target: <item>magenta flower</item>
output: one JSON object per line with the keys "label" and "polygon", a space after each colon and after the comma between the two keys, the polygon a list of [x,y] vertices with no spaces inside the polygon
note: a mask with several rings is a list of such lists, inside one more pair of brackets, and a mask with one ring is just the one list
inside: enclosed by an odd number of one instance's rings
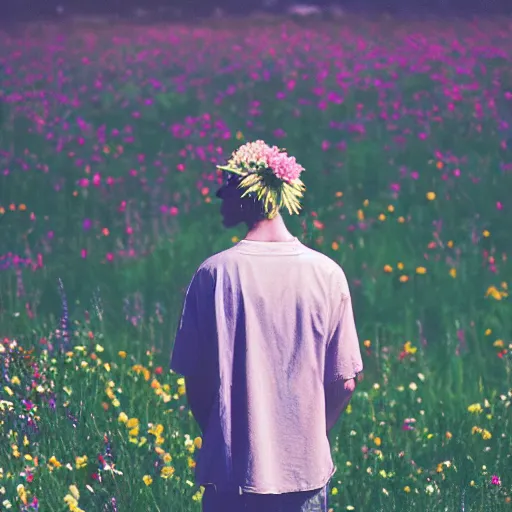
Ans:
{"label": "magenta flower", "polygon": [[491,484],[493,485],[500,486],[501,484],[501,480],[497,475],[493,475],[491,480]]}

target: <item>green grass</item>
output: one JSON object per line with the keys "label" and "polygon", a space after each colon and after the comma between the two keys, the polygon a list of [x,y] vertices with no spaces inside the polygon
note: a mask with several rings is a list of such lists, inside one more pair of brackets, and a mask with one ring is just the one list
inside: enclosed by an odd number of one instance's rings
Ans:
{"label": "green grass", "polygon": [[[285,219],[294,235],[341,264],[349,279],[365,365],[365,377],[330,439],[337,468],[329,501],[333,511],[446,511],[485,512],[510,510],[512,494],[511,382],[512,310],[508,293],[511,278],[510,195],[512,188],[512,85],[510,67],[512,44],[506,20],[414,23],[352,19],[340,24],[225,22],[199,26],[28,27],[17,35],[2,34],[3,100],[0,115],[0,308],[0,367],[3,377],[0,394],[0,509],[21,510],[37,496],[40,511],[78,510],[63,500],[75,484],[81,510],[120,510],[200,511],[200,494],[193,484],[194,440],[200,433],[188,410],[183,383],[167,369],[185,288],[196,268],[206,258],[244,236],[242,228],[223,231],[218,210],[215,169],[242,141],[260,139],[287,148],[307,170],[302,176],[307,188],[302,215]],[[109,462],[107,447],[111,447],[115,471],[99,469],[98,454]],[[69,342],[61,331],[67,320],[59,278],[67,301]]]}

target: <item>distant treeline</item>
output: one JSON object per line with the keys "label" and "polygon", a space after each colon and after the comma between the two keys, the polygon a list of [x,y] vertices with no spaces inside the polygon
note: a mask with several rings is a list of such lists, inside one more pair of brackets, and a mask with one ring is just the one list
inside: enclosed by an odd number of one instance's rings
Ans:
{"label": "distant treeline", "polygon": [[151,13],[158,12],[167,18],[180,16],[186,18],[203,17],[212,16],[216,10],[220,9],[228,15],[243,15],[265,10],[274,13],[285,13],[292,5],[301,4],[315,5],[321,8],[327,8],[334,4],[349,12],[384,12],[400,15],[428,14],[435,15],[443,14],[458,15],[512,14],[512,0],[343,0],[315,0],[307,1],[275,0],[110,0],[0,0],[0,22],[4,21],[43,18],[71,15],[102,15],[133,16],[138,9],[140,15],[142,10]]}

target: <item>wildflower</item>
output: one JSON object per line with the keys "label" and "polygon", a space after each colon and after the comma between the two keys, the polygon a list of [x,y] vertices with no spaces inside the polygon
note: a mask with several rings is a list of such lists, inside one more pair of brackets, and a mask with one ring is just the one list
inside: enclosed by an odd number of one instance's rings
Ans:
{"label": "wildflower", "polygon": [[55,458],[57,457],[53,456],[49,459],[48,463],[53,467],[51,469],[60,467],[63,465]]}
{"label": "wildflower", "polygon": [[383,270],[387,273],[391,273],[393,270],[392,266],[388,265],[390,264],[385,264]]}
{"label": "wildflower", "polygon": [[470,413],[481,413],[483,410],[480,404],[478,403],[476,403],[471,405],[467,408]]}
{"label": "wildflower", "polygon": [[125,412],[121,412],[118,417],[118,422],[123,423],[127,423],[128,421],[128,417]]}
{"label": "wildflower", "polygon": [[130,429],[132,429],[139,426],[139,420],[136,418],[131,418],[127,421],[126,426]]}
{"label": "wildflower", "polygon": [[125,351],[119,351],[118,353],[119,357],[124,358],[122,359],[126,358],[127,354]]}
{"label": "wildflower", "polygon": [[165,479],[171,478],[175,471],[175,470],[172,466],[164,466],[161,471],[161,477]]}
{"label": "wildflower", "polygon": [[338,494],[338,489],[335,487],[334,486],[331,490],[331,494],[334,496]]}
{"label": "wildflower", "polygon": [[371,341],[369,340],[365,340],[363,343],[363,344],[367,349],[371,347]]}
{"label": "wildflower", "polygon": [[424,267],[420,266],[416,268],[416,273],[419,274],[425,274],[427,273],[427,269]]}
{"label": "wildflower", "polygon": [[400,281],[401,282],[407,282],[409,279],[410,278],[406,275],[402,275],[402,277],[401,275],[399,279]]}
{"label": "wildflower", "polygon": [[405,341],[407,342],[404,345],[403,350],[408,354],[414,355],[417,351],[417,348],[411,345],[413,344],[409,341]]}
{"label": "wildflower", "polygon": [[484,440],[488,440],[492,438],[492,435],[488,430],[484,429],[482,431],[482,437]]}
{"label": "wildflower", "polygon": [[73,484],[69,486],[69,489],[73,497],[77,500],[79,499],[80,495],[80,494],[76,485]]}
{"label": "wildflower", "polygon": [[382,442],[380,437],[375,437],[373,441],[375,445],[379,447],[380,445],[381,447]]}
{"label": "wildflower", "polygon": [[482,233],[484,237],[488,237],[490,236],[490,232],[488,230],[484,230],[483,233]]}
{"label": "wildflower", "polygon": [[153,480],[151,476],[149,475],[144,475],[143,478],[143,482],[144,482],[146,486],[150,486],[153,482]]}
{"label": "wildflower", "polygon": [[85,455],[82,457],[78,456],[75,458],[76,468],[79,469],[86,467],[88,459],[86,455]]}
{"label": "wildflower", "polygon": [[457,272],[456,268],[451,268],[449,272],[449,273],[452,278],[456,278],[457,274]]}
{"label": "wildflower", "polygon": [[28,501],[27,496],[27,492],[23,484],[19,484],[16,489],[17,491],[18,496],[24,505],[26,505]]}
{"label": "wildflower", "polygon": [[400,270],[403,270],[404,268],[404,264],[402,262],[398,262],[397,264],[397,268]]}
{"label": "wildflower", "polygon": [[499,486],[501,485],[501,481],[499,477],[497,475],[493,475],[491,480],[491,484],[494,485]]}
{"label": "wildflower", "polygon": [[435,200],[436,196],[436,194],[434,192],[430,191],[428,192],[427,192],[426,196],[429,201]]}
{"label": "wildflower", "polygon": [[412,382],[409,384],[409,388],[414,391],[418,390],[416,389],[418,388],[416,383],[414,382]]}

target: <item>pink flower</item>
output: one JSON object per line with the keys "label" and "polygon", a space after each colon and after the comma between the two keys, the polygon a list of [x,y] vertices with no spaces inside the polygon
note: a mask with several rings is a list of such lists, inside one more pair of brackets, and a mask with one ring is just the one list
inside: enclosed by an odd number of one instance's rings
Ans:
{"label": "pink flower", "polygon": [[494,485],[499,486],[501,485],[501,481],[499,477],[497,475],[493,475],[491,480],[491,484]]}
{"label": "pink flower", "polygon": [[277,178],[289,182],[291,182],[299,178],[304,168],[297,163],[295,157],[289,157],[286,152],[281,152],[277,146],[270,147],[261,140],[248,143],[242,146],[236,151],[233,154],[230,164],[239,167],[250,168],[253,163],[258,164],[262,164],[266,167],[271,169]]}

